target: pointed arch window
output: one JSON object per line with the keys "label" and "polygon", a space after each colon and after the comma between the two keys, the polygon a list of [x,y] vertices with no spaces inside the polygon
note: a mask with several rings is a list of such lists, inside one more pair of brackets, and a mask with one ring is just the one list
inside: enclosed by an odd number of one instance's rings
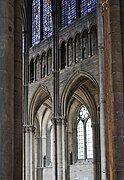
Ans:
{"label": "pointed arch window", "polygon": [[93,139],[92,134],[91,121],[91,119],[89,118],[86,124],[86,136],[87,150],[87,158],[90,159],[88,158],[93,158],[93,146],[92,137]]}
{"label": "pointed arch window", "polygon": [[47,70],[46,67],[47,69],[46,60],[46,55],[44,51],[41,57],[41,78],[45,77],[47,75],[47,71],[46,73]]}
{"label": "pointed arch window", "polygon": [[97,55],[97,30],[95,26],[93,25],[90,32],[90,42],[91,52],[91,56],[95,55],[96,53]]}
{"label": "pointed arch window", "polygon": [[51,5],[51,1],[49,0],[43,0],[43,39],[45,39],[51,36],[52,34],[52,19],[51,10],[52,12]]}
{"label": "pointed arch window", "polygon": [[51,0],[43,0],[42,2],[39,0],[33,0],[32,5],[32,46],[37,45],[40,41],[41,39],[45,39],[51,36],[52,34],[52,19],[51,10],[52,12],[51,5]]}
{"label": "pointed arch window", "polygon": [[49,49],[47,55],[47,75],[50,75],[52,72],[52,49]]}
{"label": "pointed arch window", "polygon": [[68,42],[68,52],[67,65],[70,66],[72,64],[73,60],[73,39],[71,37]]}
{"label": "pointed arch window", "polygon": [[76,62],[77,64],[80,60],[81,56],[81,47],[80,34],[77,34],[75,39],[75,43],[76,57]]}
{"label": "pointed arch window", "polygon": [[64,41],[61,46],[61,69],[64,69],[66,65],[66,45]]}
{"label": "pointed arch window", "polygon": [[82,38],[82,46],[83,44],[82,48],[83,56],[83,60],[87,58],[88,56],[88,31],[86,30],[84,30]]}
{"label": "pointed arch window", "polygon": [[30,82],[31,84],[34,80],[34,59],[32,59],[30,63]]}
{"label": "pointed arch window", "polygon": [[40,41],[40,26],[41,28],[40,19],[40,0],[33,0],[32,7],[32,46],[33,46],[39,43]]}
{"label": "pointed arch window", "polygon": [[77,158],[78,160],[83,159],[90,159],[88,158],[92,159],[93,157],[93,139],[92,134],[91,119],[88,111],[87,108],[83,105],[80,109],[78,118],[77,119],[77,148],[78,146],[77,151]]}
{"label": "pointed arch window", "polygon": [[78,123],[77,128],[77,132],[78,146],[78,159],[84,159],[84,126],[82,121],[80,120]]}
{"label": "pointed arch window", "polygon": [[81,0],[80,5],[81,15],[85,15],[93,10],[96,6],[96,0]]}
{"label": "pointed arch window", "polygon": [[76,0],[62,0],[62,25],[63,27],[72,23],[76,18]]}

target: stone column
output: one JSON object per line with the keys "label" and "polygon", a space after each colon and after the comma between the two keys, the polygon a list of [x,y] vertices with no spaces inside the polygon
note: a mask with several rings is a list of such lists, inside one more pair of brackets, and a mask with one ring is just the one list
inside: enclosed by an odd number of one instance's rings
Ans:
{"label": "stone column", "polygon": [[63,180],[63,174],[62,159],[62,149],[65,147],[62,147],[62,118],[60,117],[61,118],[57,118],[56,122],[57,120],[57,179],[59,180]]}
{"label": "stone column", "polygon": [[[59,101],[59,67],[60,69],[59,62],[59,17],[58,12],[60,4],[58,2],[60,1],[56,0],[52,0],[51,2],[52,8],[53,32],[53,105],[52,103],[53,109],[53,118],[54,126],[53,124],[54,129],[53,134],[54,146],[53,144],[54,150],[54,155],[53,172],[53,180],[61,180],[61,173],[58,171],[61,166],[62,165],[58,165],[58,161],[60,161],[62,160],[57,158],[59,158],[57,155],[57,149],[58,145],[57,142],[59,143],[57,139],[58,139],[57,134],[57,129],[60,129],[60,133],[61,132],[61,128],[57,127],[57,122],[60,110],[59,111],[60,106]],[[60,179],[58,177],[59,175]]]}
{"label": "stone column", "polygon": [[52,164],[53,168],[53,180],[57,180],[57,149],[56,151],[57,147],[57,143],[55,141],[57,136],[56,133],[56,123],[54,118],[50,121],[52,121],[53,135],[53,139],[52,137],[53,141],[52,144],[53,142],[53,160]]}
{"label": "stone column", "polygon": [[67,146],[66,142],[67,144],[66,139],[66,135],[67,137],[66,130],[66,120],[63,116],[62,118],[62,161],[63,171],[62,169],[63,175],[63,180],[67,180],[67,153],[66,155],[67,150],[66,152],[67,149],[66,144]]}
{"label": "stone column", "polygon": [[[23,127],[22,116],[23,112],[22,107],[22,60],[23,62],[22,57],[22,14],[21,10],[22,4],[22,0],[15,0],[14,3],[14,179],[17,180],[22,180],[22,136],[23,132],[22,131]],[[9,5],[13,5],[12,4],[13,1],[8,0]],[[12,26],[13,25],[9,25],[9,29],[11,30]],[[9,15],[10,18],[12,14]],[[11,12],[11,10],[9,11]],[[10,45],[11,47],[11,44]],[[11,63],[11,60],[10,61]]]}
{"label": "stone column", "polygon": [[[6,180],[8,179],[12,180],[13,178],[13,142],[14,134],[13,130],[14,126],[14,113],[13,115],[14,109],[14,99],[13,101],[14,95],[14,33],[14,15],[13,17],[14,9],[14,2],[11,0],[11,4],[6,0],[1,0],[0,3],[0,103],[1,101],[0,110],[0,179]],[[9,14],[10,11],[13,14]]]}
{"label": "stone column", "polygon": [[95,118],[93,122],[92,122],[93,138],[93,156],[94,172],[94,179],[97,180],[101,179],[101,175],[100,162],[100,157],[101,159],[100,152],[100,135],[99,124],[99,120],[96,118],[100,118],[95,116]]}
{"label": "stone column", "polygon": [[104,45],[103,36],[103,26],[102,13],[102,5],[100,0],[98,0],[97,5],[97,15],[98,33],[98,47],[99,65],[99,78],[100,96],[100,100],[99,98],[100,104],[100,134],[101,152],[101,180],[107,180],[107,176],[106,172],[107,168],[106,155],[106,151],[105,134],[105,72],[104,57],[104,53],[103,49]]}
{"label": "stone column", "polygon": [[22,123],[22,94],[21,90],[22,86],[21,63],[21,33],[20,29],[21,25],[20,6],[20,1],[6,0],[1,0],[0,3],[0,103],[1,101],[0,110],[0,115],[1,113],[0,120],[0,179],[5,180],[22,179],[22,127],[21,129]]}
{"label": "stone column", "polygon": [[[52,119],[53,127],[52,125],[53,129],[53,179],[62,180],[63,180],[63,172],[62,165],[63,167],[62,160],[62,120],[59,116],[58,118],[54,118]],[[56,140],[57,142],[54,141]]]}
{"label": "stone column", "polygon": [[109,179],[112,180],[123,180],[124,178],[124,152],[123,154],[124,148],[124,71],[123,67],[122,48],[122,41],[123,43],[121,26],[122,24],[120,14],[120,5],[121,1],[113,0],[111,0],[107,1],[103,0],[103,13],[104,21],[105,53],[105,64],[106,62],[105,71],[105,77],[106,92],[107,90],[106,97],[106,107],[107,137],[108,142],[107,147],[107,154],[109,161],[108,165],[108,169]]}
{"label": "stone column", "polygon": [[55,147],[56,149],[57,150],[53,149],[53,168],[54,172],[55,170],[56,164],[55,166],[56,160],[55,160],[57,157],[57,180],[66,180],[67,178],[67,174],[65,173],[67,173],[66,169],[67,171],[66,151],[66,127],[65,118],[61,117],[59,117],[57,118],[52,120],[53,124],[53,143],[55,143],[55,137],[57,137],[57,146],[53,145],[54,149]]}
{"label": "stone column", "polygon": [[35,130],[33,126],[28,126],[28,125],[24,127],[25,145],[24,143],[25,149],[25,153],[24,151],[25,155],[25,171],[24,169],[25,173],[25,180],[34,180],[33,165],[33,159],[34,161],[33,156],[33,144],[34,146],[33,142],[34,138],[33,140],[34,134],[34,130]]}
{"label": "stone column", "polygon": [[29,133],[27,128],[25,126],[24,131],[24,140],[25,138],[24,144],[23,144],[25,148],[24,151],[24,158],[25,156],[24,161],[25,159],[24,166],[24,179],[26,180],[30,180],[30,166],[29,168],[30,159],[29,154],[30,148],[29,143],[30,145],[29,138]]}
{"label": "stone column", "polygon": [[42,179],[42,137],[38,137],[37,139],[38,143],[37,141],[38,145],[37,157],[38,159],[37,172],[37,179],[40,180]]}
{"label": "stone column", "polygon": [[38,179],[37,175],[38,173],[37,172],[38,158],[38,139],[36,135],[34,138],[34,180],[37,180]]}

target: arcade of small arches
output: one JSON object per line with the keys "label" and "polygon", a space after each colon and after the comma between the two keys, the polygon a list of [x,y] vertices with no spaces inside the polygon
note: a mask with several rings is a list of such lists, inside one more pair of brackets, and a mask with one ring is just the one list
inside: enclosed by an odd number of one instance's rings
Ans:
{"label": "arcade of small arches", "polygon": [[[97,30],[96,25],[92,25],[90,29],[86,29],[81,33],[76,33],[74,37],[69,37],[65,40],[61,40],[60,45],[59,52],[60,50],[60,59],[59,57],[60,69],[65,69],[65,68],[78,63],[84,60],[97,54]],[[45,51],[38,54],[34,57],[30,57],[29,72],[29,82],[32,83],[32,82],[40,80],[40,79],[50,75],[52,72],[52,47],[49,47],[49,48],[46,53]]]}

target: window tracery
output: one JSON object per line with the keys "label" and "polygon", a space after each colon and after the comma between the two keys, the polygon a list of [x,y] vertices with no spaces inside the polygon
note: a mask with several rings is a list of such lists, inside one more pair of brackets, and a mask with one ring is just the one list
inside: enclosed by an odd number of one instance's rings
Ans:
{"label": "window tracery", "polygon": [[83,105],[80,110],[79,113],[79,115],[77,119],[78,123],[77,124],[77,143],[78,147],[77,151],[78,157],[76,157],[80,160],[81,159],[86,159],[93,158],[93,139],[92,134],[91,119],[88,111],[87,108]]}

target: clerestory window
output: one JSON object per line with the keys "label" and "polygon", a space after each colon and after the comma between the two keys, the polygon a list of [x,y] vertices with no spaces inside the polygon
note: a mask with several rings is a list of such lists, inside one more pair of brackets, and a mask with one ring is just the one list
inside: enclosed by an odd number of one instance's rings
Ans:
{"label": "clerestory window", "polygon": [[[52,13],[51,15],[52,9],[51,4],[51,0],[33,0],[32,5],[32,46],[37,45],[40,41],[45,39],[51,36],[52,34]],[[83,15],[85,15],[92,11],[96,6],[96,0],[79,0],[81,1],[75,0],[61,0],[61,5],[62,9],[59,15],[60,15],[61,23],[62,27],[69,25],[77,19],[75,18],[78,18]],[[79,16],[77,15],[78,13],[79,15]]]}
{"label": "clerestory window", "polygon": [[52,19],[51,10],[52,12],[51,5],[51,0],[43,0],[43,39],[45,39],[51,36],[52,34]]}
{"label": "clerestory window", "polygon": [[90,115],[86,107],[83,105],[80,109],[79,114],[77,120],[77,158],[78,160],[85,159],[83,160],[88,159],[92,159],[93,157],[93,140],[92,133],[91,120]]}
{"label": "clerestory window", "polygon": [[76,0],[62,0],[62,26],[65,26],[71,24],[76,18]]}
{"label": "clerestory window", "polygon": [[45,39],[51,36],[52,34],[52,19],[51,10],[52,12],[51,5],[51,0],[42,0],[44,1],[37,0],[33,0],[32,5],[32,46],[37,45],[40,41],[41,40]]}
{"label": "clerestory window", "polygon": [[92,11],[96,6],[96,0],[81,0],[80,3],[81,15],[85,15]]}
{"label": "clerestory window", "polygon": [[40,0],[33,0],[32,5],[32,45],[35,45],[39,43],[40,41],[40,29],[41,25],[40,20],[41,22],[40,13],[41,12],[40,5]]}

